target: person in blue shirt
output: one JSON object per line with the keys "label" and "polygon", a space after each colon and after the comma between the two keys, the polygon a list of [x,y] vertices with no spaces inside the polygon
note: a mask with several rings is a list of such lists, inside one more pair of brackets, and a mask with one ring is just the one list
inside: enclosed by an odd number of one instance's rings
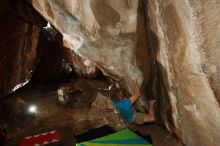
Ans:
{"label": "person in blue shirt", "polygon": [[134,110],[133,105],[135,102],[140,96],[140,92],[137,81],[138,81],[138,78],[134,80],[134,95],[128,98],[122,98],[124,97],[120,94],[121,95],[116,95],[118,96],[116,101],[114,101],[116,108],[120,113],[121,115],[127,122],[132,123],[138,124],[141,125],[145,123],[154,122],[155,122],[155,114],[154,110],[155,100],[150,100],[149,103],[149,110],[148,114],[144,113],[141,113]]}

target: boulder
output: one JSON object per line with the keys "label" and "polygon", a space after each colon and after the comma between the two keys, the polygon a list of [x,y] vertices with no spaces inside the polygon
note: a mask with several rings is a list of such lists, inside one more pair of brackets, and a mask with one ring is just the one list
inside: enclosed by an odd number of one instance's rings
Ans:
{"label": "boulder", "polygon": [[[100,117],[104,117],[105,121],[113,128],[116,130],[120,130],[125,128],[128,124],[123,118],[120,114],[120,113],[116,108],[113,103],[109,98],[109,97],[103,95],[102,93],[98,92],[96,97],[91,106],[91,112],[90,112],[93,117],[94,115],[94,117],[98,115]],[[101,121],[97,121],[98,124]],[[108,116],[105,115],[108,114]]]}
{"label": "boulder", "polygon": [[220,11],[220,5],[219,1],[212,0],[208,1],[202,0],[170,0],[166,1],[160,0],[153,0],[151,1],[145,1],[145,5],[148,9],[148,20],[149,28],[148,32],[150,32],[149,39],[156,55],[161,87],[158,91],[162,92],[160,100],[160,108],[163,122],[167,129],[175,133],[178,138],[182,140],[185,145],[190,146],[205,146],[210,145],[215,146],[219,145],[220,140],[220,136],[219,132],[220,128],[220,112],[219,108],[220,88],[220,63],[218,60],[220,53],[219,49],[220,45],[220,19],[219,15]]}
{"label": "boulder", "polygon": [[73,72],[79,77],[90,78],[96,78],[100,76],[101,75],[101,71],[97,68],[95,64],[88,59],[80,56],[76,53],[70,49],[69,48],[65,48],[64,51],[64,57],[71,66],[73,68]]}
{"label": "boulder", "polygon": [[220,3],[216,0],[211,0],[207,1],[203,0],[169,0],[165,1],[159,0],[153,0],[149,1],[143,0],[90,0],[86,1],[70,0],[50,0],[46,1],[34,0],[27,0],[38,12],[60,32],[62,33],[64,46],[70,49],[80,56],[87,59],[95,64],[106,76],[110,76],[117,80],[123,79],[121,83],[132,95],[133,87],[131,79],[135,76],[139,77],[142,96],[147,95],[150,97],[156,94],[158,98],[161,116],[161,119],[167,129],[175,134],[186,145],[195,145],[202,146],[210,145],[215,146],[219,145],[220,113],[219,108],[220,92],[219,79],[220,62],[218,60],[220,53],[219,49],[220,43],[219,39],[220,35],[220,19],[219,15],[220,11]]}
{"label": "boulder", "polygon": [[[116,80],[123,79],[122,84],[132,95],[133,93],[133,89],[132,78],[139,77],[139,82],[143,96],[147,94],[152,97],[152,86],[154,73],[153,62],[154,62],[153,51],[148,50],[146,22],[146,18],[144,14],[145,9],[142,5],[139,0],[121,0],[117,1],[97,0],[83,1],[73,0],[69,1],[65,0],[50,0],[46,1],[34,0],[27,0],[41,15],[63,35],[64,46],[70,49],[83,58],[79,62],[84,62],[84,65],[89,64],[95,64],[106,76],[110,76]],[[94,67],[88,68],[87,72],[93,71]]]}
{"label": "boulder", "polygon": [[86,107],[90,107],[92,103],[95,99],[96,95],[97,94],[95,89],[91,86],[88,80],[83,79],[79,79],[79,80],[66,84],[63,85],[57,90],[59,102],[64,105],[71,107],[76,107],[81,108]]}
{"label": "boulder", "polygon": [[36,64],[37,60],[37,51],[38,37],[41,29],[37,26],[29,24],[19,19],[14,15],[6,11],[1,17],[0,32],[1,30],[0,37],[0,72],[1,76],[0,81],[0,96],[4,96],[12,92],[25,85],[29,81]]}

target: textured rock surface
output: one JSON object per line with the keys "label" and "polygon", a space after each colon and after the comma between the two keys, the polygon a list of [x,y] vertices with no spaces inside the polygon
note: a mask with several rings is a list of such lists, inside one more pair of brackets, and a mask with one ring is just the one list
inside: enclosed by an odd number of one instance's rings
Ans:
{"label": "textured rock surface", "polygon": [[65,48],[63,45],[62,34],[61,34],[55,29],[51,27],[49,28],[44,28],[44,29],[43,33],[41,33],[38,46],[38,50],[40,55],[40,61],[35,71],[32,79],[37,82],[44,83],[58,82],[62,82],[65,80],[69,80],[70,78],[74,78],[76,75],[80,77],[90,78],[94,78],[99,76],[101,74],[99,69],[92,62],[87,59],[80,56],[75,53],[68,48]]}
{"label": "textured rock surface", "polygon": [[220,128],[220,118],[219,103],[218,103],[220,96],[219,92],[220,90],[220,64],[219,59],[220,53],[219,49],[220,45],[220,19],[219,15],[220,11],[220,5],[219,1],[213,0],[206,1],[204,0],[170,0],[166,1],[158,0],[152,0],[147,4],[150,23],[151,37],[155,51],[157,51],[157,58],[159,65],[164,97],[161,98],[162,118],[166,126],[170,131],[174,131],[177,136],[182,139],[186,145],[205,146],[210,145],[215,146],[219,145],[220,140],[220,136],[219,132]]}
{"label": "textured rock surface", "polygon": [[[219,1],[215,0],[206,1],[204,0],[170,0],[166,1],[158,0],[147,1],[141,0],[93,0],[81,1],[73,0],[69,1],[53,0],[44,1],[36,0],[28,1],[55,27],[63,34],[64,45],[72,50],[79,55],[88,59],[94,63],[107,75],[117,79],[124,78],[123,85],[132,92],[131,76],[138,75],[144,81],[141,88],[143,95],[146,91],[151,96],[154,68],[154,56],[156,56],[160,77],[162,96],[160,99],[160,104],[162,119],[167,129],[174,132],[186,145],[218,145],[220,137],[218,132],[220,128],[219,97],[220,86],[219,85],[220,76],[219,72],[220,64],[217,58],[220,56],[219,45],[220,6]],[[147,7],[149,11],[144,11]]]}
{"label": "textured rock surface", "polygon": [[117,79],[124,79],[122,84],[132,92],[133,92],[131,80],[133,76],[140,76],[140,83],[142,83],[144,75],[145,79],[142,85],[142,92],[144,96],[147,86],[150,92],[152,81],[152,58],[149,56],[153,56],[147,49],[146,33],[145,18],[141,12],[139,16],[138,11],[142,12],[144,10],[138,7],[138,0],[115,0],[111,1],[103,0],[90,0],[83,1],[73,0],[69,1],[53,0],[43,1],[37,0],[29,1],[36,10],[59,31],[63,34],[64,45],[69,48],[80,56],[88,59],[92,62],[107,75]]}
{"label": "textured rock surface", "polygon": [[1,75],[0,82],[0,96],[6,95],[17,89],[22,86],[28,82],[32,73],[33,67],[35,65],[37,52],[36,49],[38,41],[38,36],[40,31],[39,27],[26,23],[20,20],[15,16],[7,12],[5,12],[1,17],[0,32],[1,30],[0,37],[0,77]]}
{"label": "textured rock surface", "polygon": [[99,69],[95,66],[95,64],[88,59],[80,56],[74,52],[69,49],[70,48],[65,48],[64,54],[65,54],[64,56],[69,64],[73,67],[74,71],[75,74],[80,77],[90,78],[94,78],[99,76],[101,73]]}
{"label": "textured rock surface", "polygon": [[[0,103],[0,118],[2,123],[3,119],[15,114],[14,111],[19,109],[19,107],[23,107],[23,102],[25,102],[25,105],[31,105],[34,103],[37,107],[37,112],[34,118],[31,119],[27,117],[29,115],[25,115],[25,118],[19,123],[14,124],[13,121],[8,122],[8,131],[12,137],[21,137],[35,133],[44,132],[51,129],[55,129],[66,126],[70,128],[72,132],[72,134],[77,135],[102,126],[107,125],[111,127],[116,130],[120,130],[126,127],[125,121],[121,118],[120,114],[115,112],[115,107],[113,110],[110,106],[111,102],[108,98],[99,93],[100,94],[93,94],[90,96],[93,100],[92,102],[90,99],[91,108],[84,106],[84,103],[79,103],[78,102],[79,106],[68,107],[58,104],[57,89],[58,89],[57,85],[44,85],[38,86],[28,86],[11,95],[7,99]],[[101,88],[105,85],[106,87],[106,82],[95,80],[86,80],[76,82],[75,86],[80,90],[85,90],[87,95],[88,95],[92,92],[98,92],[94,89]],[[93,90],[87,91],[88,87],[83,86],[85,82],[92,86]],[[100,106],[100,102],[104,105],[106,106]],[[22,97],[18,101],[17,97]],[[86,97],[82,97],[83,100]]]}
{"label": "textured rock surface", "polygon": [[20,21],[22,19],[24,21],[30,24],[31,24],[43,27],[46,26],[46,22],[44,18],[38,14],[34,8],[28,3],[23,0],[2,0],[1,3],[5,3],[5,4],[4,8],[8,7],[6,8],[12,13],[19,17]]}
{"label": "textured rock surface", "polygon": [[100,93],[98,93],[96,98],[95,100],[92,104],[92,106],[91,106],[94,111],[91,112],[91,113],[93,112],[93,114],[96,113],[95,115],[99,117],[102,117],[98,111],[103,111],[101,112],[110,114],[109,117],[104,116],[104,114],[103,113],[104,121],[108,121],[107,123],[116,130],[119,130],[127,126],[128,123],[122,118],[120,114],[115,107],[111,100],[107,97]]}
{"label": "textured rock surface", "polygon": [[87,80],[81,79],[80,79],[75,82],[70,83],[62,86],[58,89],[58,97],[61,104],[72,106],[74,107],[75,106],[80,105],[79,108],[86,107],[90,107],[96,96],[96,90],[92,88],[92,87]]}

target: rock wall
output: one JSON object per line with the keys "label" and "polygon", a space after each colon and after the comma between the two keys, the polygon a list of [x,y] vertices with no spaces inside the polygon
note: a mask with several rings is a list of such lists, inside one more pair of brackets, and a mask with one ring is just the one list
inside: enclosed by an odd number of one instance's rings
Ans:
{"label": "rock wall", "polygon": [[38,49],[38,40],[41,29],[40,27],[44,27],[46,25],[46,21],[36,11],[30,4],[22,0],[16,0],[18,1],[10,0],[2,0],[0,3],[0,21],[1,19],[0,29],[1,33],[0,34],[0,76],[1,74],[0,83],[0,97],[7,95],[18,89],[23,86],[29,81],[37,63],[39,58]]}
{"label": "rock wall", "polygon": [[80,56],[87,59],[95,64],[105,75],[110,76],[117,80],[123,79],[121,83],[133,94],[133,89],[132,78],[139,76],[141,86],[142,94],[145,95],[147,90],[151,91],[153,74],[152,75],[153,66],[152,68],[153,57],[152,52],[149,51],[147,45],[147,33],[145,23],[146,20],[143,11],[145,9],[139,0],[84,0],[86,1],[73,0],[69,1],[65,0],[50,0],[46,1],[34,0],[27,0],[32,4],[35,9],[63,35],[64,46],[70,49]]}
{"label": "rock wall", "polygon": [[33,70],[34,64],[35,66],[37,53],[36,49],[38,42],[38,36],[40,31],[39,27],[33,25],[29,25],[29,24],[23,21],[19,20],[19,18],[9,12],[5,12],[1,17],[0,30],[1,31],[0,36],[0,77],[1,75],[0,82],[0,96],[3,96],[14,91],[19,88],[26,84],[29,80]]}
{"label": "rock wall", "polygon": [[[131,79],[135,76],[139,76],[141,85],[142,94],[153,96],[152,90],[158,92],[160,109],[162,120],[167,129],[171,131],[187,145],[196,145],[200,146],[213,145],[218,145],[220,136],[218,132],[220,128],[219,97],[220,90],[219,82],[220,78],[219,71],[220,64],[218,60],[220,53],[219,48],[220,44],[219,39],[220,35],[219,26],[220,18],[218,15],[220,11],[220,5],[218,0],[187,0],[183,1],[179,0],[152,0],[148,1],[142,0],[87,0],[83,1],[75,0],[50,0],[46,1],[34,0],[27,0],[32,4],[37,11],[59,31],[63,34],[64,45],[80,56],[86,58],[92,62],[107,75],[112,77],[118,80],[123,79],[122,83],[132,94],[132,86]],[[160,78],[154,81],[156,72]],[[157,72],[153,71],[157,68]],[[152,89],[153,84],[155,88]]]}
{"label": "rock wall", "polygon": [[164,97],[160,98],[161,110],[162,119],[167,129],[174,132],[187,146],[205,146],[210,145],[215,146],[219,145],[220,140],[220,136],[219,132],[220,128],[220,113],[219,109],[220,87],[220,63],[218,60],[220,53],[219,49],[220,45],[219,37],[220,39],[220,1],[212,0],[207,1],[203,0],[169,0],[165,1],[161,0],[150,0],[144,4],[148,8],[149,24],[149,31],[152,31],[150,36],[153,41],[152,44],[155,48],[159,71],[163,94]]}
{"label": "rock wall", "polygon": [[74,71],[73,71],[78,77],[87,78],[96,78],[101,76],[101,71],[97,68],[95,64],[88,59],[80,56],[76,53],[70,49],[65,47],[64,52],[65,55],[64,55],[68,62],[70,64]]}

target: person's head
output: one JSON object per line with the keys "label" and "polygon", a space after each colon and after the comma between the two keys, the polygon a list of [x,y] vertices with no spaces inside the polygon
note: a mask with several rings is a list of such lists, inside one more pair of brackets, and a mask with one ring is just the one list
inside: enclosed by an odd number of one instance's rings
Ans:
{"label": "person's head", "polygon": [[125,98],[123,94],[122,95],[121,91],[115,91],[112,95],[111,97],[114,102],[116,102],[124,99]]}

